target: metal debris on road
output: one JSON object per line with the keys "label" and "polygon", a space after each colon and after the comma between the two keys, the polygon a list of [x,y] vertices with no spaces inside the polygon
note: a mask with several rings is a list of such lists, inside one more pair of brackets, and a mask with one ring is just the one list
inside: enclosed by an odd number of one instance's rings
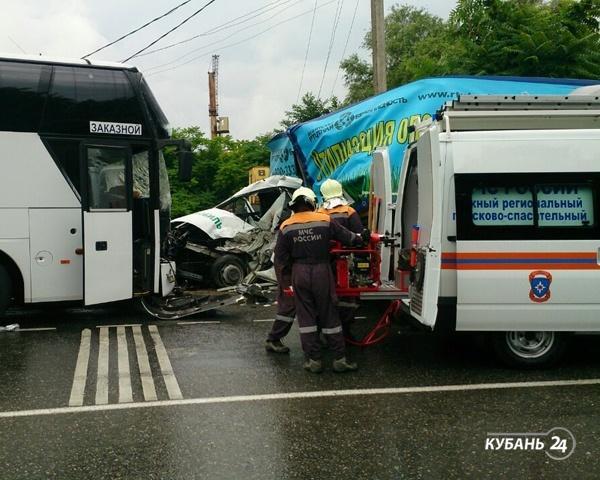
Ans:
{"label": "metal debris on road", "polygon": [[5,331],[15,331],[19,329],[19,324],[15,323],[16,324],[11,324],[4,326],[0,326],[0,332]]}

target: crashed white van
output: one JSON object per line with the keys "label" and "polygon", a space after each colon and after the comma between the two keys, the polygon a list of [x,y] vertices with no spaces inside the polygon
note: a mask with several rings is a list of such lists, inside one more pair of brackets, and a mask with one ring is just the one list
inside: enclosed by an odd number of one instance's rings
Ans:
{"label": "crashed white van", "polygon": [[175,256],[178,276],[186,281],[214,287],[225,287],[239,284],[249,272],[265,266],[270,258],[274,231],[279,223],[280,216],[285,212],[293,191],[302,185],[302,180],[294,177],[274,175],[245,187],[215,207],[174,219],[171,223],[175,242],[178,246]]}
{"label": "crashed white van", "polygon": [[498,355],[510,364],[525,366],[535,366],[553,363],[563,352],[567,332],[600,331],[600,96],[574,95],[568,96],[463,96],[438,114],[435,120],[416,127],[420,139],[406,151],[398,196],[396,231],[401,233],[403,250],[413,254],[409,299],[405,301],[411,316],[432,329],[487,332]]}

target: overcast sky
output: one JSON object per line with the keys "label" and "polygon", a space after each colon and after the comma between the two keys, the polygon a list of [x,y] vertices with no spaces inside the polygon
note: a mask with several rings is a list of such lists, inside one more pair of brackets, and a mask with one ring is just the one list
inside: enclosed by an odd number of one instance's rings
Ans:
{"label": "overcast sky", "polygon": [[[212,54],[220,54],[219,83],[219,114],[230,118],[231,134],[236,138],[251,138],[277,127],[285,112],[297,100],[315,0],[216,0],[204,10],[150,49],[161,48],[197,35],[202,36],[177,46],[131,60],[144,74],[173,126],[199,125],[203,131],[208,132],[208,97],[207,76]],[[67,57],[80,57],[113,40],[171,9],[184,0],[0,0],[0,53],[22,53]],[[322,81],[321,96],[327,97],[333,93],[343,98],[346,90],[338,66],[347,41],[346,56],[357,51],[364,57],[369,53],[360,48],[365,33],[370,27],[370,0],[316,0],[318,5],[301,91],[318,92]],[[207,3],[209,0],[191,0],[188,4],[132,36],[91,57],[101,60],[121,61],[144,47]],[[456,0],[405,0],[401,3],[419,6],[446,19]],[[326,71],[325,65],[338,4],[342,9]],[[386,12],[399,1],[384,0]],[[354,10],[357,5],[356,19],[349,36]]]}

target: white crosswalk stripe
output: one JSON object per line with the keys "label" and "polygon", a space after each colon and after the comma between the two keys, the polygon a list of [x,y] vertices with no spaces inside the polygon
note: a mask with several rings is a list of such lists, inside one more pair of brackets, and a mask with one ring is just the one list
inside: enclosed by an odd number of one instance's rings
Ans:
{"label": "white crosswalk stripe", "polygon": [[98,360],[97,376],[96,391],[95,404],[108,404],[108,394],[109,352],[110,340],[108,327],[101,327],[100,332]]}
{"label": "white crosswalk stripe", "polygon": [[[106,405],[110,403],[130,403],[138,400],[150,402],[164,399],[165,395],[171,400],[183,399],[183,397],[169,357],[157,327],[153,325],[148,327],[137,325],[112,325],[108,326],[99,326],[94,333],[89,328],[82,331],[80,343],[68,407],[79,407],[87,404]],[[157,395],[156,381],[164,383],[163,394]],[[97,362],[91,354],[97,341]],[[131,339],[129,345],[135,345],[135,355],[131,354],[127,339]],[[144,339],[144,331],[147,328],[148,336],[152,341]],[[132,382],[132,375],[139,375],[139,381]],[[109,358],[116,352],[117,357],[114,363]],[[137,360],[137,369],[131,366],[131,362]],[[115,387],[118,387],[118,395],[114,394]],[[118,367],[109,369],[109,364]],[[141,383],[141,392],[138,390]],[[94,375],[96,381],[93,385]]]}
{"label": "white crosswalk stripe", "polygon": [[175,376],[166,350],[155,325],[152,325],[148,327],[155,345],[155,350],[170,399],[183,399],[177,380]]}
{"label": "white crosswalk stripe", "polygon": [[137,357],[144,398],[145,401],[153,401],[157,400],[157,396],[155,386],[150,367],[146,347],[143,338],[141,328],[140,326],[133,326],[133,332]]}
{"label": "white crosswalk stripe", "polygon": [[91,331],[88,329],[83,329],[81,336],[80,348],[77,360],[73,383],[69,402],[69,406],[83,406],[85,386],[87,378],[87,373],[89,360]]}

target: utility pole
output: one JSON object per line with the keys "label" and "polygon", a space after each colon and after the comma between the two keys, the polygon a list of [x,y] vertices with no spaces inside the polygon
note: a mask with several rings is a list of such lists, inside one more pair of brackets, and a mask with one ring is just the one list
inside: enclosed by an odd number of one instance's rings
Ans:
{"label": "utility pole", "polygon": [[372,36],[373,72],[374,93],[376,94],[387,91],[385,40],[384,5],[384,0],[371,0],[371,14]]}
{"label": "utility pole", "polygon": [[213,55],[211,69],[208,73],[209,101],[209,114],[211,137],[212,140],[218,136],[218,103],[217,99],[218,93],[218,73],[219,55]]}

